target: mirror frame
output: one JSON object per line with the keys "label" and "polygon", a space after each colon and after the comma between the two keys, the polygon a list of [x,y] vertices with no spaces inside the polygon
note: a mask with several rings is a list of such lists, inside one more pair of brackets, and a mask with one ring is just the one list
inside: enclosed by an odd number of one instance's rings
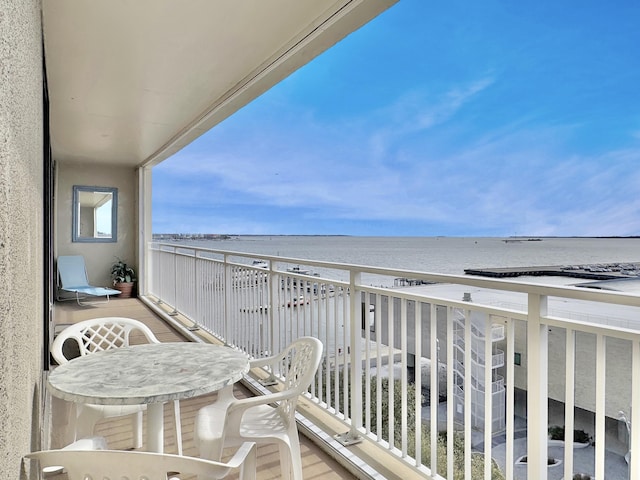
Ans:
{"label": "mirror frame", "polygon": [[[108,187],[73,185],[72,215],[72,242],[91,243],[110,243],[117,242],[117,216],[118,188]],[[95,192],[112,193],[111,224],[111,237],[84,237],[79,235],[79,201],[81,192]]]}

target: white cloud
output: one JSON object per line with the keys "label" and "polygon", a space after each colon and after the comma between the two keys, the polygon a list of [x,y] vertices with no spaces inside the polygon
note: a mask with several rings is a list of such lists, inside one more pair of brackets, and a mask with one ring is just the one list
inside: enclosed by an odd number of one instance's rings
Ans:
{"label": "white cloud", "polygon": [[[536,125],[534,115],[511,118],[509,122],[471,132],[451,120],[497,81],[490,76],[451,90],[438,97],[414,91],[367,116],[323,123],[309,113],[280,126],[264,125],[254,118],[250,130],[241,124],[226,126],[223,133],[215,131],[196,146],[192,146],[158,167],[158,174],[174,184],[173,190],[158,191],[158,195],[178,206],[204,204],[217,214],[205,221],[219,226],[216,230],[252,233],[278,233],[273,229],[281,208],[305,209],[318,218],[386,220],[402,220],[440,224],[444,230],[452,226],[471,232],[480,229],[512,234],[558,235],[637,234],[640,230],[638,204],[635,199],[640,182],[637,166],[640,152],[629,148],[593,156],[572,150],[571,139],[580,126],[571,124]],[[273,208],[274,215],[261,222],[247,218],[225,218],[225,207],[231,204]],[[194,214],[189,224],[197,224],[202,214]],[[466,141],[455,141],[462,134]]]}
{"label": "white cloud", "polygon": [[365,121],[364,132],[373,127],[373,133],[367,134],[372,155],[377,159],[384,158],[388,153],[391,146],[400,144],[407,136],[421,132],[425,132],[448,121],[470,101],[492,85],[495,80],[489,76],[466,85],[453,88],[434,98],[426,91],[413,91],[402,96],[390,104],[376,112],[374,115],[380,126],[372,125]]}

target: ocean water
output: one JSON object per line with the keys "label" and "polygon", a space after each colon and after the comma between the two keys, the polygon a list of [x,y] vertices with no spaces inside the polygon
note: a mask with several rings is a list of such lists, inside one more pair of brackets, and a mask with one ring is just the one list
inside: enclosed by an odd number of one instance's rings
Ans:
{"label": "ocean water", "polygon": [[194,240],[180,242],[203,247],[241,252],[334,262],[414,270],[433,273],[464,274],[464,269],[475,268],[565,265],[598,264],[640,262],[640,238],[542,238],[538,241],[505,242],[503,238],[472,237],[368,237],[346,236],[235,236],[230,239],[220,240]]}

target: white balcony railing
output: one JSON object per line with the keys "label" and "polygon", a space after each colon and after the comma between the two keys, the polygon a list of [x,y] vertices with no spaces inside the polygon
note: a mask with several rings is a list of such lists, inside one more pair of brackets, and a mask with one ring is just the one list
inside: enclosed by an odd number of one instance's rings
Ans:
{"label": "white balcony railing", "polygon": [[[595,318],[613,316],[622,305],[640,320],[640,296],[572,287],[556,287],[518,282],[237,253],[172,244],[152,243],[147,277],[149,296],[166,304],[227,343],[257,357],[279,350],[298,336],[313,335],[324,341],[325,357],[308,396],[312,401],[345,424],[345,444],[360,439],[374,444],[401,459],[423,477],[454,479],[454,469],[464,468],[464,479],[478,478],[470,472],[480,456],[485,479],[491,478],[492,458],[500,456],[505,479],[516,479],[516,468],[525,468],[529,479],[547,479],[549,404],[564,406],[552,414],[568,433],[579,427],[589,432],[594,438],[592,475],[599,479],[606,479],[605,458],[616,451],[624,457],[626,446],[621,446],[611,422],[622,411],[635,415],[627,425],[640,425],[640,402],[640,322],[630,319],[623,328],[608,322],[593,323],[548,314],[556,301],[566,310],[572,301],[589,304]],[[482,392],[473,389],[472,376],[460,371],[479,353],[466,349],[462,355],[455,350],[480,338],[481,357],[494,359],[480,371],[479,384],[495,386]],[[525,307],[508,309],[493,302],[463,301],[462,290],[509,293],[517,297],[511,304]],[[574,462],[573,436],[565,439],[562,468],[566,479],[587,468]],[[379,285],[393,285],[393,278],[412,278],[451,288],[402,290]],[[629,454],[628,478],[640,478],[640,455]],[[633,446],[640,445],[640,429],[630,428],[627,441]],[[526,422],[526,442],[516,430],[518,418]],[[528,456],[526,468],[514,464],[522,453]],[[454,335],[455,322],[461,323],[463,330]],[[438,425],[446,425],[446,432],[439,436]],[[495,422],[495,416],[503,414],[506,422]],[[464,450],[454,450],[462,438]],[[502,351],[506,360],[495,362]],[[590,423],[583,426],[585,411]],[[455,343],[461,332],[465,341]],[[268,263],[253,265],[258,258]],[[500,446],[492,439],[503,438]]]}

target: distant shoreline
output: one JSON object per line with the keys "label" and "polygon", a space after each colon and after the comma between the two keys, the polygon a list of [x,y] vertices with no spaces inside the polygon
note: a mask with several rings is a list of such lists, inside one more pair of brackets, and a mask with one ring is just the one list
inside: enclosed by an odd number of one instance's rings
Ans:
{"label": "distant shoreline", "polygon": [[201,233],[153,233],[153,240],[160,239],[227,240],[237,237],[333,237],[376,238],[484,238],[508,239],[528,241],[550,239],[639,239],[640,235],[618,236],[551,236],[529,235],[495,236],[462,236],[422,235],[362,235],[340,234],[215,234],[209,233],[205,234]]}

